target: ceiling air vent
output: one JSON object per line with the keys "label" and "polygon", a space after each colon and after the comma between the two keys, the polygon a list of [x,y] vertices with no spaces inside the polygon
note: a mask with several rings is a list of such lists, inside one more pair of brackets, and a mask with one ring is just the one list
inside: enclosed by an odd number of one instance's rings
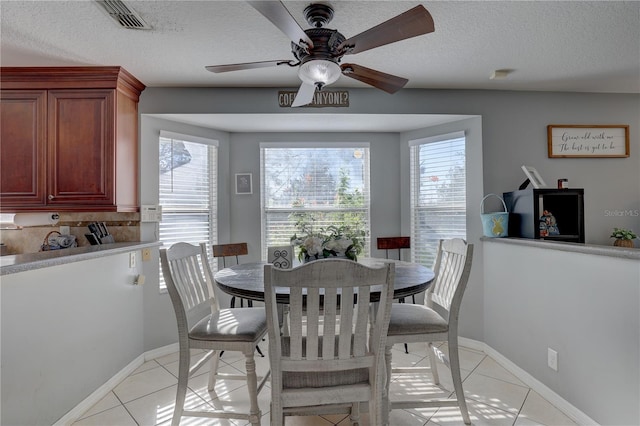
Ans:
{"label": "ceiling air vent", "polygon": [[105,12],[121,26],[128,29],[148,30],[153,28],[141,18],[139,14],[122,1],[118,0],[96,0],[96,3],[100,5]]}

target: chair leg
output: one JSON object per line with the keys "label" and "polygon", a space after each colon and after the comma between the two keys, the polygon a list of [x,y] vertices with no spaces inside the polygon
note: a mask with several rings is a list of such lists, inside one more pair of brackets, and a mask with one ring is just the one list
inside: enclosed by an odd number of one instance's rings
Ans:
{"label": "chair leg", "polygon": [[[405,353],[408,354],[408,344],[406,343],[404,343]],[[401,298],[403,299],[398,299],[398,303],[405,303],[405,298]],[[412,295],[413,299],[413,303],[415,304],[415,297],[413,296]]]}
{"label": "chair leg", "polygon": [[437,367],[437,362],[435,354],[435,349],[432,343],[433,342],[428,342],[427,350],[429,358],[431,372],[433,377],[434,383],[435,385],[439,385],[439,377]]}
{"label": "chair leg", "polygon": [[212,356],[210,360],[210,367],[208,387],[208,391],[214,391],[215,387],[217,371],[219,363],[219,359],[221,355],[221,351],[216,351],[217,353]]}
{"label": "chair leg", "polygon": [[449,339],[449,355],[450,367],[452,375],[453,384],[456,396],[463,420],[466,425],[470,425],[471,423],[467,407],[462,384],[460,368],[460,363],[458,350],[457,339]]}
{"label": "chair leg", "polygon": [[188,347],[181,347],[179,354],[179,363],[178,382],[174,412],[172,419],[172,426],[179,426],[180,421],[183,413],[187,387],[188,383],[190,363],[190,352]]}
{"label": "chair leg", "polygon": [[252,425],[260,425],[261,414],[257,399],[257,380],[255,359],[252,350],[245,354],[246,360],[247,387],[248,387],[250,402],[250,416],[249,420]]}
{"label": "chair leg", "polygon": [[277,401],[272,401],[271,405],[270,420],[270,426],[284,426],[284,417],[281,404],[275,402]]}
{"label": "chair leg", "polygon": [[352,405],[350,416],[350,422],[352,426],[356,425],[359,426],[360,424],[360,403],[358,402],[353,402]]}
{"label": "chair leg", "polygon": [[235,303],[236,297],[234,296],[232,296],[230,303],[230,308],[235,308]]}
{"label": "chair leg", "polygon": [[387,345],[385,348],[385,362],[386,372],[385,370],[386,378],[384,381],[384,388],[382,392],[382,398],[381,411],[382,418],[380,420],[383,425],[387,425],[389,422],[389,413],[391,409],[390,398],[389,399],[390,387],[391,375],[392,371],[391,367],[392,347]]}

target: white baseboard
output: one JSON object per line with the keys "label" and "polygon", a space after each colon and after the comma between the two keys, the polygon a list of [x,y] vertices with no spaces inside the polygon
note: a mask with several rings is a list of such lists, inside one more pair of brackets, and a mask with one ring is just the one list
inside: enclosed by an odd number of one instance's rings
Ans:
{"label": "white baseboard", "polygon": [[69,426],[75,422],[86,412],[98,402],[112,391],[115,387],[132,373],[145,362],[154,359],[173,353],[178,351],[178,343],[176,343],[145,352],[136,358],[115,375],[86,398],[56,422],[52,426]]}
{"label": "white baseboard", "polygon": [[482,342],[471,339],[459,337],[459,345],[467,348],[481,351],[488,355],[500,365],[557,408],[579,425],[597,425],[599,424],[587,415],[564,399],[558,394],[494,349]]}
{"label": "white baseboard", "polygon": [[145,362],[150,360],[159,358],[179,351],[179,345],[176,341],[176,343],[168,345],[145,352],[144,355]]}

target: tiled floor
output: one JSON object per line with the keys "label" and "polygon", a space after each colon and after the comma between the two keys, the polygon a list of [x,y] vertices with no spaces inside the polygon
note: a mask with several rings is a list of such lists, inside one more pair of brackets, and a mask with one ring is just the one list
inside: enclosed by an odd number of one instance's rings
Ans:
{"label": "tiled floor", "polygon": [[[576,425],[573,421],[483,353],[463,348],[460,352],[463,385],[472,421],[474,425]],[[104,426],[169,425],[171,420],[177,383],[177,366],[178,354],[174,353],[145,363],[122,382],[111,392],[81,417],[73,426],[96,425]],[[207,392],[208,371],[206,365],[189,383],[187,398],[188,408],[225,405],[227,409],[245,410],[248,405],[247,393],[243,381],[217,381],[215,393]],[[391,410],[390,423],[395,426],[424,425],[464,425],[458,408]],[[398,399],[416,392],[451,395],[432,384],[430,375],[414,376],[413,375],[394,376],[391,388],[391,399]],[[412,366],[428,366],[424,344],[409,345],[410,354],[405,354],[401,344],[393,348],[393,365]],[[332,416],[286,417],[286,426],[312,426],[349,425],[348,416],[344,415]],[[244,357],[240,353],[225,352],[220,365],[221,371],[231,373],[244,372]],[[246,421],[183,417],[181,425],[247,425]],[[259,396],[259,403],[263,414],[262,425],[269,425],[270,389],[267,384]],[[450,373],[445,364],[439,364],[438,369],[442,386],[446,389],[452,389]],[[268,359],[255,354],[258,374],[264,374],[268,369]],[[260,344],[266,355],[267,341]],[[194,359],[203,354],[194,352]],[[367,415],[363,414],[363,420],[366,425]]]}

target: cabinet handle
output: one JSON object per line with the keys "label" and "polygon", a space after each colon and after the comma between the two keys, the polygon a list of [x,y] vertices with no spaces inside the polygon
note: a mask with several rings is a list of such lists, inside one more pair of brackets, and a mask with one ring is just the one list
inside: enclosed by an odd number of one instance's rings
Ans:
{"label": "cabinet handle", "polygon": [[49,200],[53,200],[54,198],[54,196],[50,194],[48,197]]}

